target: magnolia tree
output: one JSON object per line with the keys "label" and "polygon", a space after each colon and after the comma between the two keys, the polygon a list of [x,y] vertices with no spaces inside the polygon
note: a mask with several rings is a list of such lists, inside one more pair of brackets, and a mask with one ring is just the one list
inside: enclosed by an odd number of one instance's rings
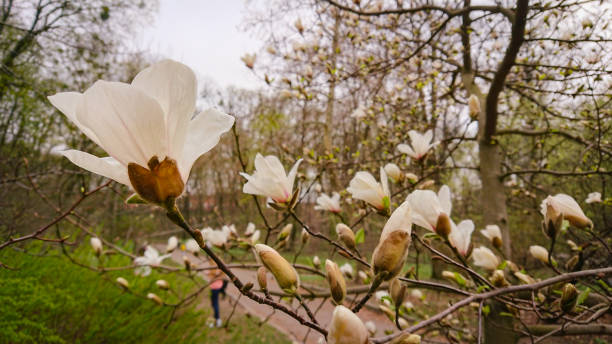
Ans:
{"label": "magnolia tree", "polygon": [[[259,152],[245,155],[234,116],[212,108],[195,115],[197,80],[189,67],[167,59],[142,70],[130,83],[98,81],[83,93],[69,92],[49,96],[49,101],[108,156],[101,157],[71,148],[60,153],[77,166],[126,186],[130,191],[125,203],[153,210],[162,210],[168,219],[191,238],[182,242],[175,236],[168,237],[166,245],[149,245],[141,256],[90,230],[75,211],[85,198],[111,185],[88,186],[73,204],[57,210],[57,217],[28,235],[8,239],[0,245],[1,249],[32,239],[57,242],[75,263],[102,272],[132,269],[139,277],[151,274],[153,269],[188,276],[195,287],[185,295],[163,279],[157,281],[154,288],[142,295],[133,290],[131,278],[127,274],[114,280],[118,287],[175,310],[192,301],[209,286],[197,280],[198,272],[219,268],[243,296],[293,318],[296,324],[310,328],[303,341],[313,332],[326,343],[409,343],[445,339],[451,342],[515,342],[523,336],[535,343],[557,335],[610,335],[609,313],[612,303],[609,280],[612,273],[609,228],[602,228],[582,210],[585,204],[596,205],[601,212],[609,211],[604,189],[577,200],[561,188],[537,198],[538,219],[531,224],[547,247],[532,244],[524,248],[528,258],[520,263],[508,253],[508,221],[488,221],[477,232],[474,219],[459,218],[452,210],[460,190],[441,184],[438,168],[428,165],[433,162],[446,163],[465,141],[465,131],[454,145],[453,137],[435,140],[437,119],[428,118],[435,128],[426,130],[395,117],[378,134],[390,139],[400,130],[406,135],[384,142],[399,153],[376,156],[377,148],[362,149],[363,154],[352,155],[351,169],[332,169],[347,162],[334,159],[331,121],[325,130],[324,155],[309,151],[286,154],[284,158]],[[329,1],[321,15],[330,14],[335,26],[329,42],[333,52],[330,75],[342,60],[340,34],[344,12],[356,26],[361,17],[420,14],[429,21],[430,12],[441,12],[449,23],[455,18],[470,26],[470,12],[500,15],[511,31],[510,47],[501,55],[504,72],[480,73],[483,82],[490,82],[487,97],[473,79],[478,73],[463,64],[463,85],[471,94],[461,106],[479,121],[476,147],[463,148],[465,154],[476,148],[481,159],[498,156],[500,143],[493,139],[500,92],[513,65],[524,33],[529,8],[526,0],[514,7],[466,5],[455,9],[430,5],[408,7],[399,2],[388,8],[386,3],[356,4]],[[181,197],[187,192],[200,192],[190,175],[195,161],[204,155],[204,161],[219,151],[210,152],[231,129],[234,140],[235,158],[242,169],[224,173],[242,176],[242,192],[251,198],[257,212],[243,231],[229,224],[219,229],[193,225],[181,211]],[[480,162],[484,220],[507,218],[503,191],[500,204],[501,161]],[[65,247],[66,238],[51,239],[44,233],[61,221],[68,221],[88,234],[97,261],[94,266],[73,259]],[[371,109],[357,104],[346,112],[364,137],[369,137]],[[363,322],[360,313],[366,305],[375,307],[388,317],[389,329],[382,332],[373,322]],[[334,118],[335,89],[342,90],[341,78],[331,80],[325,88],[324,118]],[[424,279],[420,268],[434,260],[443,262],[443,281]],[[597,107],[600,163],[607,152],[601,134],[609,118]],[[309,264],[296,263],[299,256],[330,249],[325,263],[317,256],[308,257]],[[112,266],[107,258],[116,253],[130,258],[132,265]],[[283,251],[299,233],[299,247],[290,259]],[[327,323],[320,311],[329,302],[335,307]],[[388,70],[391,59],[370,65],[373,75],[377,68]],[[469,45],[470,29],[457,29],[463,44]],[[301,36],[308,33],[302,20],[291,23]],[[237,269],[247,270],[257,285],[238,276]],[[312,212],[327,214],[322,223],[313,223]],[[316,139],[315,133],[304,131],[303,144]],[[256,67],[255,56],[243,57],[248,68]],[[507,111],[520,107],[512,102],[525,101],[509,97]],[[433,304],[433,294],[444,296],[442,304]],[[171,258],[180,259],[182,266],[163,263]],[[307,88],[301,88],[303,102],[309,100]],[[598,165],[596,176],[608,173]],[[524,84],[512,86],[526,93]],[[447,21],[433,27],[442,30]],[[324,283],[312,282],[311,274]],[[539,14],[545,7],[531,9]],[[443,61],[452,65],[452,56]],[[538,98],[532,102],[544,106]]]}

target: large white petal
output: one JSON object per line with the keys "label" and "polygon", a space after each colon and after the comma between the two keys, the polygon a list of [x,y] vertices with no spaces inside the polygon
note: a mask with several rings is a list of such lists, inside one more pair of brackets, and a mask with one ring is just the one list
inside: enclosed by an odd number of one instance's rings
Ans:
{"label": "large white petal", "polygon": [[99,175],[109,178],[126,185],[131,186],[127,171],[127,167],[123,165],[111,157],[99,158],[88,153],[76,150],[67,150],[62,152],[63,155],[76,165]]}
{"label": "large white petal", "polygon": [[76,114],[78,105],[82,100],[83,94],[76,92],[64,92],[62,93],[58,93],[52,96],[47,97],[51,104],[62,112],[71,121],[87,136],[96,144],[100,145],[99,141],[95,134],[94,134],[92,130],[82,124],[77,118]]}
{"label": "large white petal", "polygon": [[285,185],[288,191],[292,191],[296,175],[297,175],[298,168],[303,159],[299,159],[293,166],[286,178],[286,185]]}
{"label": "large white petal", "polygon": [[451,194],[450,189],[447,185],[443,185],[440,189],[438,193],[439,204],[440,204],[442,211],[444,211],[449,217],[451,214],[452,207],[451,198]]}
{"label": "large white petal", "polygon": [[219,142],[220,136],[229,130],[235,122],[233,117],[215,109],[209,109],[204,111],[190,121],[181,162],[179,160],[181,175],[185,181],[188,179],[189,173],[194,163],[199,157],[213,148]]}
{"label": "large white petal", "polygon": [[397,150],[402,153],[406,154],[411,157],[416,157],[416,153],[414,151],[409,145],[405,144],[400,144],[397,146]]}
{"label": "large white petal", "polygon": [[83,94],[83,100],[77,108],[77,119],[93,131],[100,141],[100,145],[105,149],[108,154],[126,166],[132,161],[146,168],[149,159],[156,155],[162,161],[167,155],[167,144],[165,124],[163,112],[158,102],[138,89],[128,84],[116,82],[98,81]]}
{"label": "large white petal", "polygon": [[138,88],[148,95],[156,100],[160,104],[165,116],[168,141],[168,155],[177,160],[181,158],[183,151],[183,147],[188,129],[189,123],[194,113],[196,103],[197,89],[197,81],[194,72],[187,66],[181,63],[170,60],[163,60],[141,71],[132,81],[132,85]]}

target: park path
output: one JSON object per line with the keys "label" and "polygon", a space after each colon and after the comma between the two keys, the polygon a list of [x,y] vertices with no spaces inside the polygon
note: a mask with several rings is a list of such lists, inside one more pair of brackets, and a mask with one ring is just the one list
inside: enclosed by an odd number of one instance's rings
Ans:
{"label": "park path", "polygon": [[[230,283],[227,288],[226,292],[230,299],[232,305],[228,302],[221,302],[221,315],[223,320],[231,313],[231,308],[237,299],[244,313],[248,313],[261,319],[265,319],[269,316],[267,323],[286,335],[296,343],[317,344],[321,335],[317,332],[299,324],[297,321],[288,315],[278,310],[273,313],[273,309],[269,306],[260,304],[244,296],[240,297],[240,292],[234,285]],[[360,310],[358,315],[364,322],[368,321],[372,321],[376,324],[377,330],[376,336],[383,335],[385,330],[389,330],[393,329],[393,324],[389,321],[387,317],[380,312],[365,307]],[[318,299],[308,303],[313,313],[319,308],[315,316],[319,322],[324,328],[328,327],[335,306],[328,299],[324,304],[320,306],[322,300]],[[233,271],[240,280],[244,283],[252,282],[257,289],[256,271],[244,269],[233,269]],[[271,274],[268,274],[268,289],[272,292],[276,291],[280,292],[280,289]],[[177,250],[172,254],[172,259],[182,264],[185,253]],[[189,255],[192,262],[200,262],[197,267],[204,267],[206,260],[202,260]],[[306,312],[300,307],[297,313],[308,319]],[[299,306],[298,302],[294,300],[291,308],[295,310]],[[376,306],[374,301],[370,301],[374,309]],[[202,272],[202,277],[207,278],[206,274]],[[206,297],[206,305],[209,301]]]}

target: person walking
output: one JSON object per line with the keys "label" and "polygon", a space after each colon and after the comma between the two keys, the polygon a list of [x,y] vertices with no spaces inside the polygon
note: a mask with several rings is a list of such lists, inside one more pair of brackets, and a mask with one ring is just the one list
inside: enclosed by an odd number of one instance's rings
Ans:
{"label": "person walking", "polygon": [[[213,308],[215,321],[214,325],[217,327],[222,327],[222,321],[220,317],[219,300],[219,294],[223,294],[225,297],[225,288],[227,284],[223,277],[223,273],[217,268],[208,270],[209,286],[211,291],[210,296],[211,304]],[[217,266],[211,259],[210,264],[213,266]],[[211,323],[211,328],[213,325]]]}

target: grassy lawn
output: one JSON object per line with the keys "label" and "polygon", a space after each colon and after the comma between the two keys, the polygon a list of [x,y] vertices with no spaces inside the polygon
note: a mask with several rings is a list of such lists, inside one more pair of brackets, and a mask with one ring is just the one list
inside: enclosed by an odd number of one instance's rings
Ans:
{"label": "grassy lawn", "polygon": [[[43,252],[39,247],[30,246],[26,253],[8,248],[0,252],[0,261],[15,270],[0,269],[0,343],[212,343],[291,343],[285,336],[267,325],[258,327],[259,319],[253,319],[237,312],[227,329],[211,329],[205,324],[211,313],[208,307],[195,307],[208,297],[208,291],[203,292],[195,303],[177,311],[178,319],[169,323],[172,307],[162,307],[145,298],[125,292],[114,283],[115,277],[122,276],[130,282],[131,287],[139,296],[153,291],[169,303],[177,300],[168,292],[164,292],[155,287],[155,281],[163,277],[179,293],[188,292],[194,285],[185,283],[184,278],[173,274],[161,274],[154,271],[149,277],[137,277],[130,271],[115,272],[102,274],[73,264],[60,252],[52,251],[40,256]],[[82,262],[95,265],[97,259],[88,248],[77,251],[74,257]],[[125,262],[125,257],[111,256],[104,266],[118,266]]]}

